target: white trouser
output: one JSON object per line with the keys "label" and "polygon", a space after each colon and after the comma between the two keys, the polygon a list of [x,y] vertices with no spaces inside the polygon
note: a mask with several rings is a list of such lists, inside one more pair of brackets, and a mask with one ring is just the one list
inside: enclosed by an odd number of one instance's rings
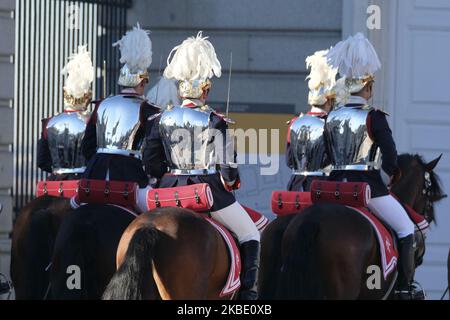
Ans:
{"label": "white trouser", "polygon": [[223,225],[236,235],[240,244],[252,240],[260,241],[260,234],[256,226],[249,216],[245,210],[238,202],[234,202],[234,203],[224,208],[217,211],[211,212],[211,217]]}
{"label": "white trouser", "polygon": [[135,208],[139,213],[143,213],[149,210],[148,207],[147,201],[148,191],[154,189],[150,186],[145,187],[147,188],[141,188],[137,189],[136,199],[136,203]]}
{"label": "white trouser", "polygon": [[402,206],[395,198],[390,195],[373,198],[369,201],[368,206],[371,211],[377,216],[381,219],[385,221],[389,226],[393,228],[397,235],[400,239],[414,233],[414,225],[406,212]]}

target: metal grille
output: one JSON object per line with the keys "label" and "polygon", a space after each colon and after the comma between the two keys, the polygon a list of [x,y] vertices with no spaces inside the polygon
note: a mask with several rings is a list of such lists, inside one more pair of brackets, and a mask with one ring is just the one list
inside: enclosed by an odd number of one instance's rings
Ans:
{"label": "metal grille", "polygon": [[102,64],[106,59],[106,71],[107,95],[116,93],[117,73],[119,62],[118,48],[112,48],[112,43],[118,40],[126,30],[126,10],[131,5],[131,1],[112,0],[108,1],[16,0],[15,80],[14,121],[14,195],[16,212],[34,197],[36,182],[46,176],[36,167],[37,142],[41,132],[41,119],[57,114],[63,110],[63,78],[60,72],[71,54],[77,50],[78,45],[86,44],[92,55],[93,63],[96,68],[96,79],[93,86],[93,97],[103,97]]}

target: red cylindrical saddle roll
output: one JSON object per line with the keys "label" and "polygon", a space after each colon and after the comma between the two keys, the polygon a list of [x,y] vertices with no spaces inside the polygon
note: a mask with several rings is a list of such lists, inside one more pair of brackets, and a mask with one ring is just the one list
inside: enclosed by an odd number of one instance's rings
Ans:
{"label": "red cylindrical saddle roll", "polygon": [[194,210],[192,211],[202,212],[210,210],[213,204],[213,198],[211,190],[207,183],[200,184],[196,184],[169,188],[162,188],[149,190],[147,197],[148,210],[160,207],[179,207]]}
{"label": "red cylindrical saddle roll", "polygon": [[280,215],[285,215],[297,213],[312,205],[311,199],[310,192],[300,192],[280,190],[277,190],[272,192],[271,202],[272,210],[275,214]]}
{"label": "red cylindrical saddle roll", "polygon": [[66,180],[64,181],[39,181],[36,188],[36,196],[39,197],[47,195],[51,196],[67,198],[70,198],[77,194],[78,185],[80,180]]}
{"label": "red cylindrical saddle roll", "polygon": [[88,179],[81,179],[80,182],[78,194],[78,198],[81,203],[115,204],[129,208],[134,208],[136,203],[136,191],[138,187],[137,183],[128,181],[111,181]]}
{"label": "red cylindrical saddle roll", "polygon": [[311,185],[311,198],[313,203],[333,203],[351,206],[354,207],[366,207],[371,198],[371,189],[367,182],[349,182],[327,181],[314,180]]}

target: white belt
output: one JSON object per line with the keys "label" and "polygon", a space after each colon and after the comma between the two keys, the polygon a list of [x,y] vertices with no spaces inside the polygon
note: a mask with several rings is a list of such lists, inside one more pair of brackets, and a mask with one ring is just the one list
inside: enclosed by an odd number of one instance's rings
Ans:
{"label": "white belt", "polygon": [[112,154],[128,156],[133,157],[139,159],[141,159],[141,155],[140,151],[129,150],[119,149],[102,148],[98,148],[96,153]]}
{"label": "white belt", "polygon": [[71,174],[84,173],[86,167],[82,167],[80,168],[61,168],[53,170],[52,173],[56,175],[65,174]]}
{"label": "white belt", "polygon": [[374,165],[334,165],[330,168],[334,171],[339,171],[337,170],[344,171],[367,171],[371,171],[376,169]]}
{"label": "white belt", "polygon": [[321,171],[293,171],[294,176],[295,175],[312,176],[325,176],[325,173]]}
{"label": "white belt", "polygon": [[217,170],[213,169],[171,169],[170,172],[171,174],[176,175],[209,175],[216,174],[217,172]]}

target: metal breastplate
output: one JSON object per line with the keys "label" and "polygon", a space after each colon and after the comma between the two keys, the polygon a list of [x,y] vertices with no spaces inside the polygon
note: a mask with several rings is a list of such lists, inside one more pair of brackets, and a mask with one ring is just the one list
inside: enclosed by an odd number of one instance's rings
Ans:
{"label": "metal breastplate", "polygon": [[358,106],[356,107],[342,107],[330,113],[327,118],[325,128],[330,151],[333,170],[364,170],[379,169],[380,154],[378,146],[374,142],[369,136],[366,122],[369,112],[374,109],[369,106]]}
{"label": "metal breastplate", "polygon": [[294,174],[313,175],[323,175],[322,168],[326,154],[326,146],[323,137],[324,127],[325,121],[318,117],[310,115],[303,115],[295,120],[291,125],[290,130],[290,143],[292,150],[295,163]]}
{"label": "metal breastplate", "polygon": [[52,169],[54,174],[73,173],[82,173],[85,169],[85,160],[81,152],[81,144],[84,134],[86,128],[86,124],[90,114],[87,110],[80,112],[65,112],[51,118],[47,124],[46,128],[47,132],[47,139],[52,160]]}
{"label": "metal breastplate", "polygon": [[202,169],[214,169],[216,165],[214,144],[212,143],[212,133],[209,127],[212,110],[208,109],[203,110],[199,108],[192,109],[192,108],[178,106],[164,111],[161,117],[159,128],[161,137],[166,154],[171,163],[171,169],[189,170]]}
{"label": "metal breastplate", "polygon": [[97,152],[101,152],[114,153],[127,152],[139,154],[142,143],[142,138],[137,139],[137,133],[141,125],[140,118],[140,108],[144,100],[138,96],[132,95],[119,95],[110,97],[101,102],[97,110],[97,120],[96,124],[97,136]]}

